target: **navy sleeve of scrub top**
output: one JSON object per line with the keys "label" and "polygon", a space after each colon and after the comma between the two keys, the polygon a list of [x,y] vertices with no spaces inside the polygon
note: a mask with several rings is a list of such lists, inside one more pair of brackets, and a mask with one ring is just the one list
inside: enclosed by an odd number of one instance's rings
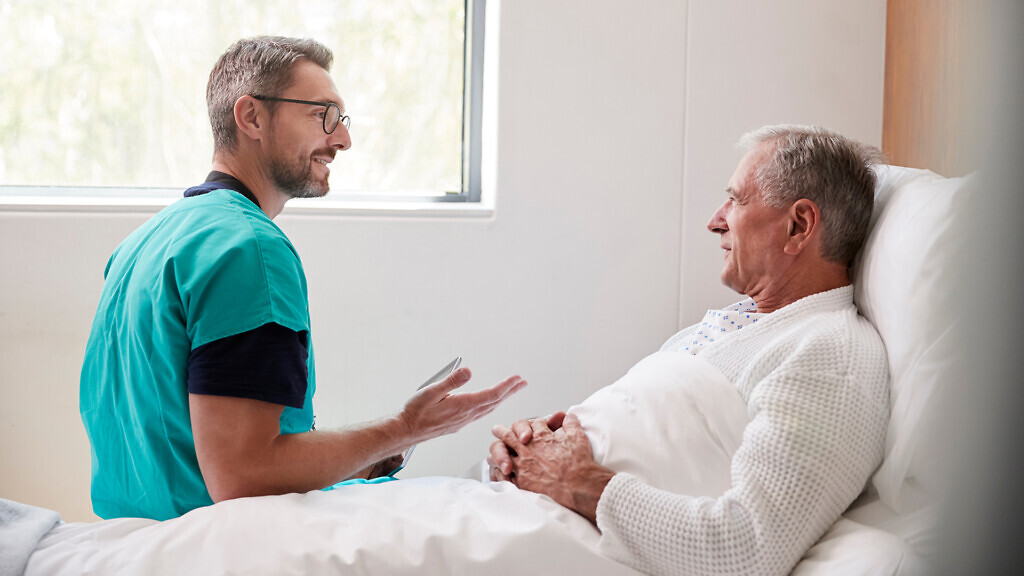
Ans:
{"label": "navy sleeve of scrub top", "polygon": [[188,392],[194,394],[226,396],[258,400],[296,408],[303,408],[307,386],[307,359],[308,355],[307,334],[289,329],[274,323],[267,323],[255,329],[207,343],[192,350],[188,360]]}

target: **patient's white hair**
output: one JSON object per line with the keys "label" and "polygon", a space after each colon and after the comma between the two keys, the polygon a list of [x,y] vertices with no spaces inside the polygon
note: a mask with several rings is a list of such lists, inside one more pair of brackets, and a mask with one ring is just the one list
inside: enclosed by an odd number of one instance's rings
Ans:
{"label": "patient's white hair", "polygon": [[822,243],[823,257],[831,261],[849,264],[865,241],[873,207],[875,176],[872,166],[886,162],[884,156],[877,148],[857,142],[842,135],[816,126],[776,125],[763,127],[743,135],[737,145],[748,150],[762,143],[771,146],[767,157],[755,171],[755,182],[766,205],[783,208],[802,198],[812,200],[820,210],[823,228]]}

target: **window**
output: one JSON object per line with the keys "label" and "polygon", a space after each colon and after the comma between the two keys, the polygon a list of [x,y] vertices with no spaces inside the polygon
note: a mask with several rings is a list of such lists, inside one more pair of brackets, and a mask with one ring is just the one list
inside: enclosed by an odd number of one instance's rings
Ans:
{"label": "window", "polygon": [[339,155],[332,166],[331,197],[416,199],[462,201],[479,199],[479,137],[480,69],[482,64],[483,0],[305,0],[298,2],[238,0],[0,0],[0,195],[60,195],[119,196],[125,198],[177,196],[182,189],[205,179],[213,149],[204,94],[208,75],[218,56],[238,38],[267,34],[316,38],[334,51],[333,76],[352,119],[353,149]]}

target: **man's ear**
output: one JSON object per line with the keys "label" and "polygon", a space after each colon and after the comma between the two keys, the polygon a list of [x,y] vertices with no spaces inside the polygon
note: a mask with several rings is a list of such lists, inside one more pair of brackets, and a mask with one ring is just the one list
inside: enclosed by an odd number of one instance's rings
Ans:
{"label": "man's ear", "polygon": [[234,118],[238,131],[243,134],[254,140],[259,140],[262,138],[264,129],[268,120],[266,109],[259,105],[255,99],[247,95],[239,98],[235,103],[233,110]]}
{"label": "man's ear", "polygon": [[788,212],[789,222],[789,232],[785,250],[786,254],[796,255],[803,251],[820,232],[821,224],[820,212],[816,204],[808,199],[798,199],[790,208]]}

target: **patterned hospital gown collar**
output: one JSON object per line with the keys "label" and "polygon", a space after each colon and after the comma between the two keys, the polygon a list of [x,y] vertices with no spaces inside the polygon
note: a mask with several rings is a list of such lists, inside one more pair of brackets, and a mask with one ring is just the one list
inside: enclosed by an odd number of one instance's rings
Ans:
{"label": "patterned hospital gown collar", "polygon": [[736,303],[723,309],[726,312],[746,312],[757,313],[757,306],[755,302],[751,297]]}
{"label": "patterned hospital gown collar", "polygon": [[708,310],[689,342],[684,345],[682,351],[691,354],[696,354],[706,346],[714,343],[716,339],[734,331],[740,330],[745,326],[752,325],[766,314],[757,313],[756,303],[749,298],[720,310]]}

